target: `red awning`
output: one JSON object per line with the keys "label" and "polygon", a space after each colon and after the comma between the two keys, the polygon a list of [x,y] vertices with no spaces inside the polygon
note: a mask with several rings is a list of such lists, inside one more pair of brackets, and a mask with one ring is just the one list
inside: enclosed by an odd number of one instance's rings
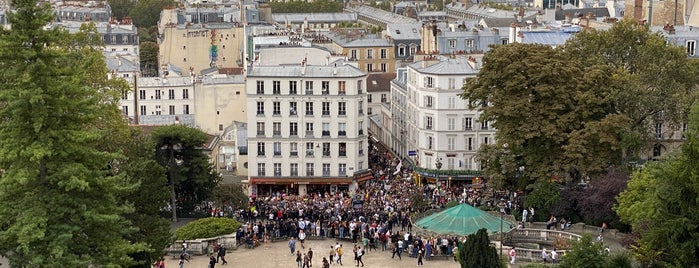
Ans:
{"label": "red awning", "polygon": [[259,177],[252,177],[248,180],[250,184],[351,184],[352,178],[343,177],[337,178],[329,178],[331,177],[323,178],[281,178]]}
{"label": "red awning", "polygon": [[375,178],[371,172],[366,172],[355,176],[357,182],[362,182],[367,180]]}

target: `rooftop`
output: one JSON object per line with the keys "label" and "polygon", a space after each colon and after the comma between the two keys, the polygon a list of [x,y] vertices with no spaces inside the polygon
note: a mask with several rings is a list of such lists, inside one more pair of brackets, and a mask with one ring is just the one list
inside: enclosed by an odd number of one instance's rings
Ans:
{"label": "rooftop", "polygon": [[360,5],[356,7],[350,7],[346,8],[347,11],[360,13],[358,15],[363,15],[370,18],[375,19],[384,23],[416,23],[417,21],[409,17],[404,16],[365,5]]}
{"label": "rooftop", "polygon": [[348,65],[341,65],[337,66],[331,65],[309,65],[305,67],[305,74],[302,74],[302,65],[283,65],[281,66],[254,66],[248,73],[248,77],[311,77],[322,78],[326,77],[331,78],[335,78],[344,77],[349,78],[366,76],[364,75],[366,74],[355,67]]}
{"label": "rooftop", "polygon": [[414,69],[418,72],[425,74],[444,75],[474,75],[478,73],[482,62],[478,59],[472,56],[464,57],[460,56],[455,58],[444,57],[435,63],[425,67],[423,62],[418,62],[410,65],[410,68]]}
{"label": "rooftop", "polygon": [[357,13],[351,12],[342,12],[340,13],[276,13],[272,14],[273,20],[280,24],[284,24],[288,22],[292,22],[296,23],[306,21],[310,23],[327,22],[357,22]]}
{"label": "rooftop", "polygon": [[368,34],[364,31],[350,30],[352,31],[332,31],[326,34],[326,36],[338,45],[344,48],[351,47],[387,47],[391,46],[390,42],[385,38],[381,37],[380,34]]}
{"label": "rooftop", "polygon": [[367,92],[390,91],[390,81],[396,77],[396,73],[368,73],[366,80],[366,84]]}
{"label": "rooftop", "polygon": [[387,25],[388,34],[392,39],[397,40],[420,40],[421,38],[420,32],[421,28],[420,24],[414,23],[391,23]]}
{"label": "rooftop", "polygon": [[161,87],[182,86],[192,86],[192,78],[188,76],[184,77],[169,77],[165,78],[155,77],[139,77],[138,82],[139,87],[158,87],[163,86]]}

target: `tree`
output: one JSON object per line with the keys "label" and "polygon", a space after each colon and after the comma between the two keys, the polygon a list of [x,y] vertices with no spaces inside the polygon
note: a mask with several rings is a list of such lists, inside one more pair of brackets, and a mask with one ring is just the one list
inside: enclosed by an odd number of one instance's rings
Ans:
{"label": "tree", "polygon": [[114,174],[107,163],[124,157],[118,152],[98,148],[99,142],[110,134],[101,127],[110,124],[118,110],[115,96],[119,94],[110,88],[98,33],[94,29],[94,25],[82,28],[80,33],[72,34],[60,29],[44,29],[53,19],[53,11],[48,4],[39,4],[34,0],[14,0],[11,4],[15,10],[6,14],[12,29],[0,29],[0,82],[3,86],[0,95],[0,164],[3,169],[0,190],[0,255],[7,256],[12,267],[118,267],[134,264],[128,255],[147,247],[141,243],[131,242],[125,238],[134,232],[129,220],[122,216],[133,211],[133,207],[119,198],[134,190],[134,186],[127,183],[123,174]]}
{"label": "tree", "polygon": [[214,189],[213,194],[215,201],[220,204],[229,205],[234,208],[244,208],[248,205],[249,201],[249,197],[245,193],[242,187],[242,184],[233,184],[231,185],[222,185]]}
{"label": "tree", "polygon": [[559,185],[555,183],[542,182],[531,185],[532,192],[525,196],[525,207],[535,207],[535,213],[533,216],[535,217],[535,221],[548,221],[550,214],[550,209],[559,201],[560,197],[560,192]]}
{"label": "tree", "polygon": [[143,76],[158,76],[158,57],[159,49],[158,45],[154,42],[148,41],[139,43],[140,51],[140,61],[141,69]]}
{"label": "tree", "polygon": [[562,51],[548,46],[516,43],[503,46],[494,46],[483,58],[484,63],[478,75],[466,82],[461,97],[467,100],[471,108],[478,108],[483,112],[479,120],[491,122],[496,132],[497,143],[479,151],[479,160],[485,164],[485,173],[497,184],[510,189],[516,181],[510,178],[523,178],[529,181],[569,180],[588,174],[603,171],[608,164],[606,160],[616,158],[619,154],[619,137],[627,125],[622,116],[608,114],[604,97],[610,89],[606,82],[607,68],[600,65],[585,67]]}
{"label": "tree", "polygon": [[559,265],[562,268],[604,268],[608,267],[607,264],[608,255],[606,254],[602,244],[595,242],[589,234],[585,234],[580,240],[573,241],[570,248],[563,256]]}
{"label": "tree", "polygon": [[505,267],[496,250],[490,243],[486,229],[480,229],[474,234],[469,235],[464,243],[460,243],[458,250],[458,260],[462,268],[473,267],[496,268]]}
{"label": "tree", "polygon": [[170,0],[139,0],[131,10],[129,14],[133,21],[135,26],[139,28],[144,29],[157,25],[158,21],[160,17],[160,14],[164,7],[175,7],[177,4],[177,2]]}
{"label": "tree", "polygon": [[108,0],[109,5],[113,16],[120,20],[127,16],[133,8],[134,6],[135,1],[129,0]]}
{"label": "tree", "polygon": [[657,263],[667,263],[679,267],[694,267],[699,266],[699,260],[695,257],[699,249],[699,169],[696,164],[699,159],[699,104],[694,104],[691,111],[689,123],[689,131],[685,134],[687,141],[682,147],[681,151],[674,154],[659,162],[648,163],[639,171],[633,174],[628,184],[628,188],[617,197],[618,205],[614,208],[622,221],[631,225],[633,231],[639,233],[640,237],[634,250],[635,254],[640,255],[642,260],[653,260]]}
{"label": "tree", "polygon": [[151,134],[155,147],[157,160],[168,172],[168,183],[170,188],[172,220],[177,222],[177,214],[178,204],[188,211],[192,210],[196,205],[212,196],[213,190],[221,180],[220,175],[213,170],[208,157],[203,152],[202,147],[208,139],[207,135],[200,130],[181,125],[169,125],[155,128]]}

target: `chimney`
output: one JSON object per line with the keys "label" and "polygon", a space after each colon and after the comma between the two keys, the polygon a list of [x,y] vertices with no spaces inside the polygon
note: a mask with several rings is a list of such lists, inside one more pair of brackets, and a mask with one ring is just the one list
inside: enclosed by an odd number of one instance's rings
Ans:
{"label": "chimney", "polygon": [[336,75],[337,73],[337,63],[335,63],[333,67],[333,75]]}
{"label": "chimney", "polygon": [[468,63],[471,67],[473,69],[478,69],[477,61],[476,61],[475,57],[469,56],[468,57]]}
{"label": "chimney", "polygon": [[301,75],[305,75],[306,71],[306,64],[307,60],[305,57],[301,63],[301,67],[300,72],[301,70]]}

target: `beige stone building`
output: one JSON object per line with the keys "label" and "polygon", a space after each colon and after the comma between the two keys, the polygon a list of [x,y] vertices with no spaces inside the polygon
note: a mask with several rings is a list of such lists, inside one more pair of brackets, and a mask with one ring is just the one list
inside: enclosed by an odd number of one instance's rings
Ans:
{"label": "beige stone building", "polygon": [[223,134],[225,128],[232,124],[235,121],[246,122],[246,107],[245,78],[241,75],[231,75],[219,74],[211,76],[205,76],[196,80],[194,94],[194,121],[196,127],[207,133],[219,135]]}
{"label": "beige stone building", "polygon": [[165,70],[179,72],[177,75],[201,74],[201,71],[211,68],[224,68],[241,67],[243,63],[244,45],[245,36],[242,24],[234,21],[235,14],[222,14],[223,20],[212,21],[214,19],[206,20],[205,18],[218,17],[217,13],[208,13],[205,17],[192,15],[182,9],[163,9],[158,26],[159,63],[161,71]]}

